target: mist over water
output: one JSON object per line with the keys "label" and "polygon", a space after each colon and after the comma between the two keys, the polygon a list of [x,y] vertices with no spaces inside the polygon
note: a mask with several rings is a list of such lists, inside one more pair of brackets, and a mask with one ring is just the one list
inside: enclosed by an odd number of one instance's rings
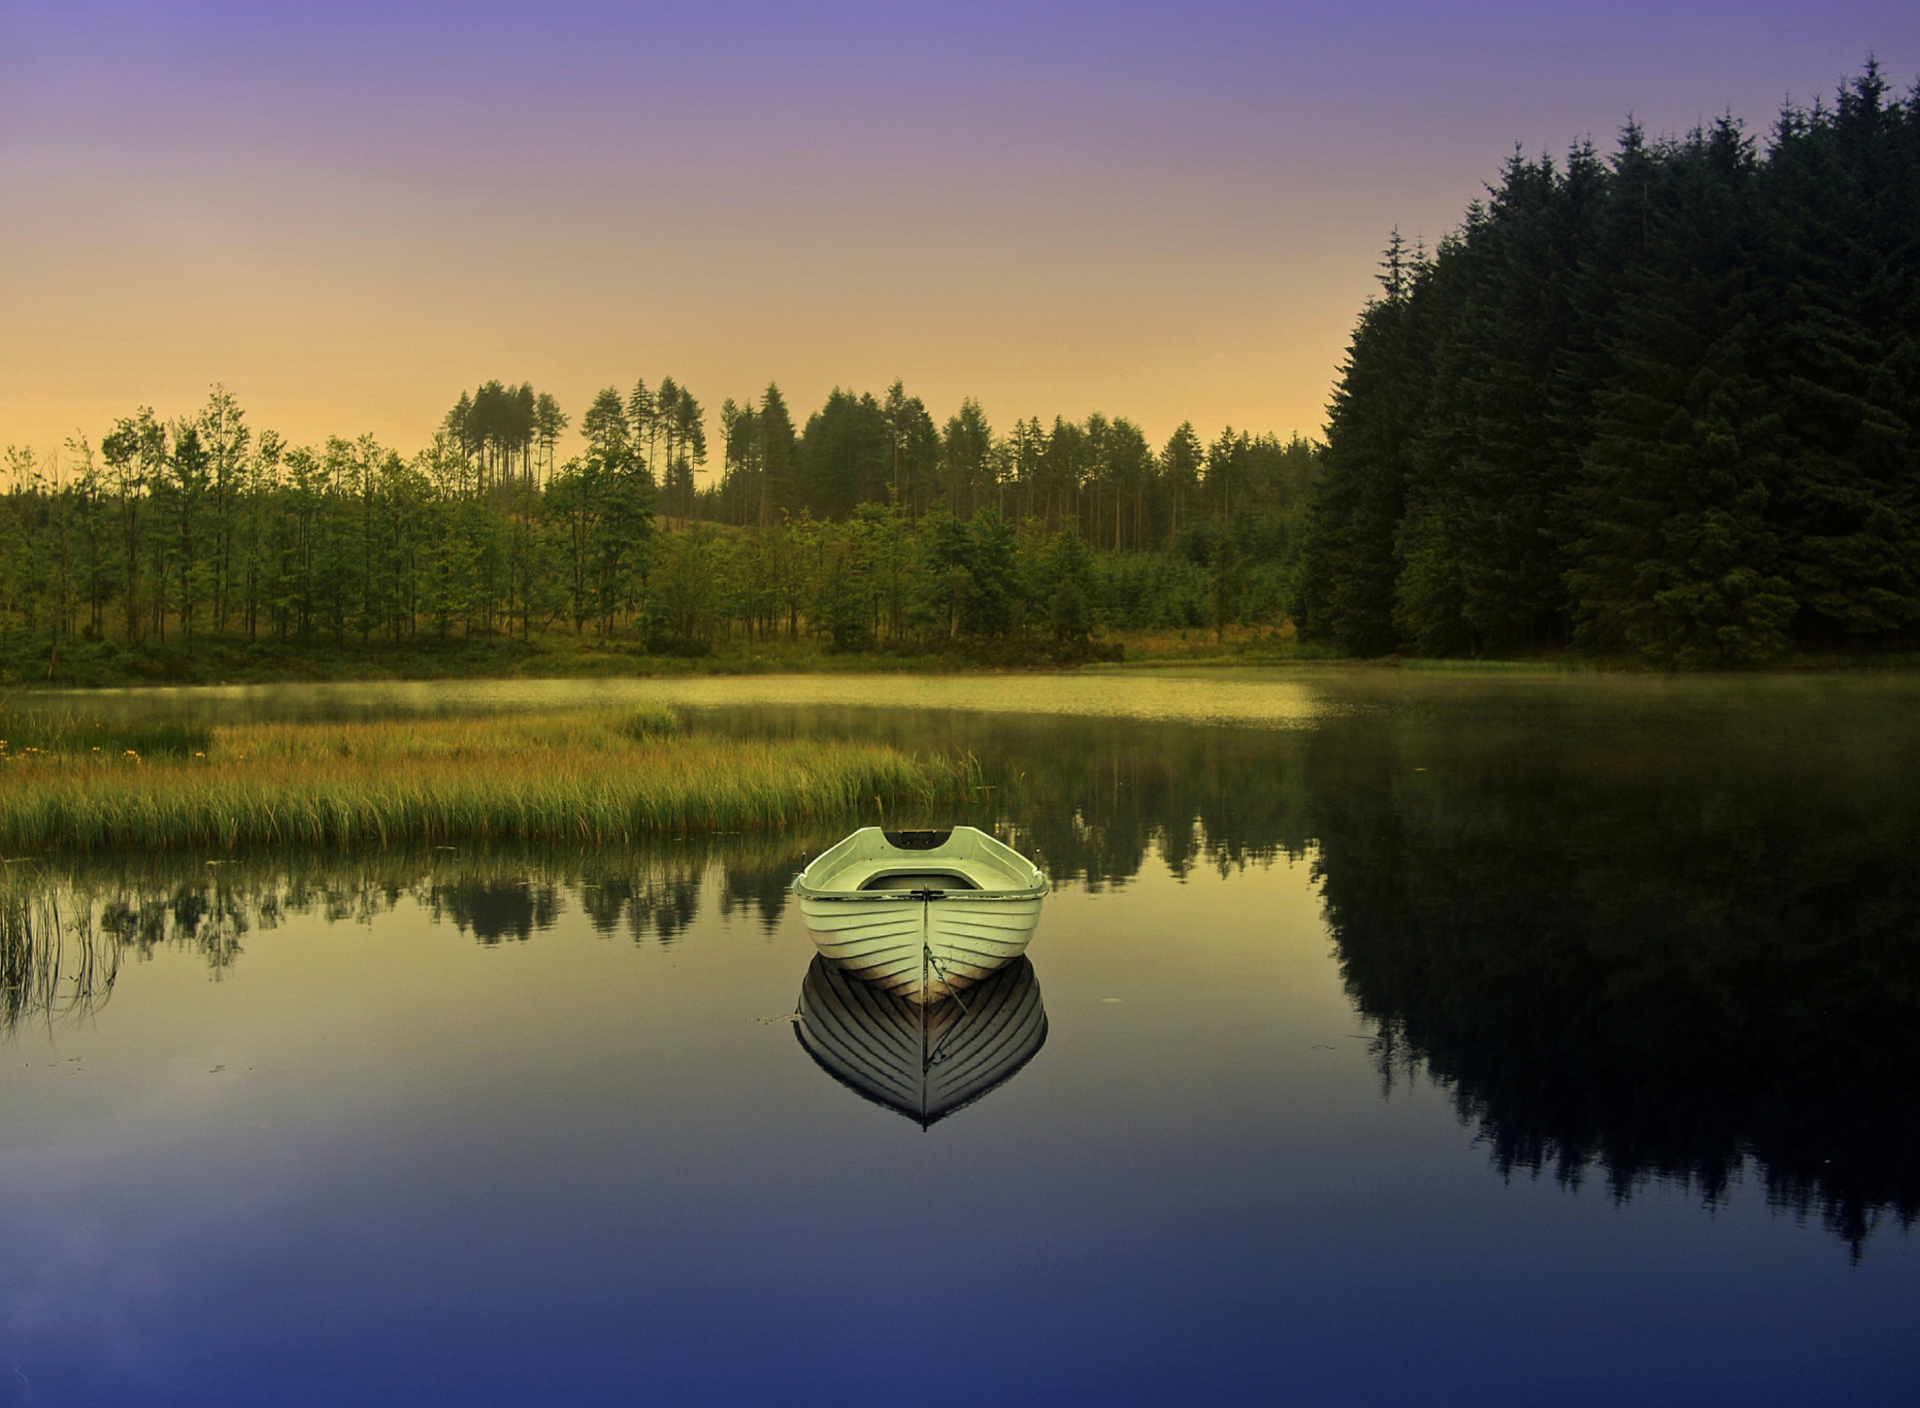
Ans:
{"label": "mist over water", "polygon": [[[1273,1401],[1276,1362],[1292,1402],[1343,1402],[1403,1389],[1440,1402],[1899,1402],[1916,1381],[1914,1216],[1920,1212],[1920,799],[1920,686],[1898,677],[1721,680],[1299,671],[945,680],[780,679],[183,691],[123,696],[110,707],[214,718],[363,716],[669,699],[711,731],[863,736],[977,759],[976,800],[965,819],[1032,853],[1058,886],[1008,1001],[1006,1070],[984,1058],[930,1122],[892,1097],[883,1014],[822,988],[786,883],[847,824],[777,835],[664,838],[643,848],[52,858],[6,867],[0,1054],[0,1402],[516,1401],[559,1396],[879,1402],[905,1381],[926,1401]],[[834,1009],[832,1049],[794,1028],[812,1002]]]}

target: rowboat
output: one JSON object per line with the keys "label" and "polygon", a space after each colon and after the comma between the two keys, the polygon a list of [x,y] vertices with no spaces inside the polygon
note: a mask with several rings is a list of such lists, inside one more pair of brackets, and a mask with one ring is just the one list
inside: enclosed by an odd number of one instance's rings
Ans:
{"label": "rowboat", "polygon": [[965,990],[1023,954],[1037,925],[1049,880],[1031,861],[981,830],[963,826],[945,830],[860,829],[817,857],[794,880],[792,887],[819,953],[846,972],[910,1002],[931,1003]]}
{"label": "rowboat", "polygon": [[855,980],[821,956],[814,957],[802,985],[795,1028],[800,1043],[822,1069],[861,1096],[914,1120],[924,1129],[1003,1085],[1040,1050],[1047,1036],[1046,1014],[1031,962],[1023,957],[1005,966],[965,992],[933,1004],[912,1003]]}

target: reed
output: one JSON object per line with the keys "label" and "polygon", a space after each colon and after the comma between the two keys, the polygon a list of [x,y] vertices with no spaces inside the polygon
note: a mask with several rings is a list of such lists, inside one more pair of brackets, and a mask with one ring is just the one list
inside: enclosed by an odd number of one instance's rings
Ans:
{"label": "reed", "polygon": [[208,749],[213,731],[205,724],[183,719],[114,719],[88,710],[63,707],[41,708],[23,706],[16,701],[0,699],[0,755],[29,756],[39,754],[123,756],[129,749],[144,757],[172,756],[183,757]]}
{"label": "reed", "polygon": [[610,843],[656,834],[782,828],[811,819],[927,807],[943,799],[964,800],[965,766],[858,742],[734,739],[683,732],[676,716],[583,712],[368,723],[276,723],[216,727],[206,748],[184,757],[48,753],[0,758],[0,849],[10,853],[64,850],[211,848],[224,851],[287,845],[364,846],[480,840]]}

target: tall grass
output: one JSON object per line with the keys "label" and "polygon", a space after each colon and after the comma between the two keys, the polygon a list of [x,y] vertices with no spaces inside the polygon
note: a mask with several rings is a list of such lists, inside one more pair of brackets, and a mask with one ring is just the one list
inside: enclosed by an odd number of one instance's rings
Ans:
{"label": "tall grass", "polygon": [[26,707],[0,699],[0,753],[16,756],[39,754],[123,756],[129,750],[142,757],[187,757],[207,750],[211,743],[212,729],[204,724],[179,719],[117,720],[83,709]]}
{"label": "tall grass", "polygon": [[854,742],[739,740],[679,732],[679,719],[650,714],[581,712],[401,722],[249,724],[214,728],[203,756],[161,758],[50,753],[0,758],[0,849],[13,853],[74,849],[207,847],[224,850],[283,845],[359,846],[477,839],[613,843],[659,833],[780,828],[811,819],[924,807],[965,797],[964,764],[909,756],[889,747]]}

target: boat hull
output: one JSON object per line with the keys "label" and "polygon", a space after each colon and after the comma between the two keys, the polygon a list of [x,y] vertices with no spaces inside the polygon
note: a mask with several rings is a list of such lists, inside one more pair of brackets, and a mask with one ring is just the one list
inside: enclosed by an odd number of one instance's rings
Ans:
{"label": "boat hull", "polygon": [[801,899],[800,908],[821,956],[849,974],[913,1003],[930,1004],[967,989],[1024,955],[1040,918],[1041,902],[1038,898],[1002,899],[951,894],[939,899]]}
{"label": "boat hull", "polygon": [[877,827],[861,828],[814,859],[792,882],[803,916],[823,957],[846,973],[912,1003],[931,1004],[965,991],[1022,956],[1033,936],[1050,882],[1034,863],[984,831],[964,826],[942,831],[885,831]]}

